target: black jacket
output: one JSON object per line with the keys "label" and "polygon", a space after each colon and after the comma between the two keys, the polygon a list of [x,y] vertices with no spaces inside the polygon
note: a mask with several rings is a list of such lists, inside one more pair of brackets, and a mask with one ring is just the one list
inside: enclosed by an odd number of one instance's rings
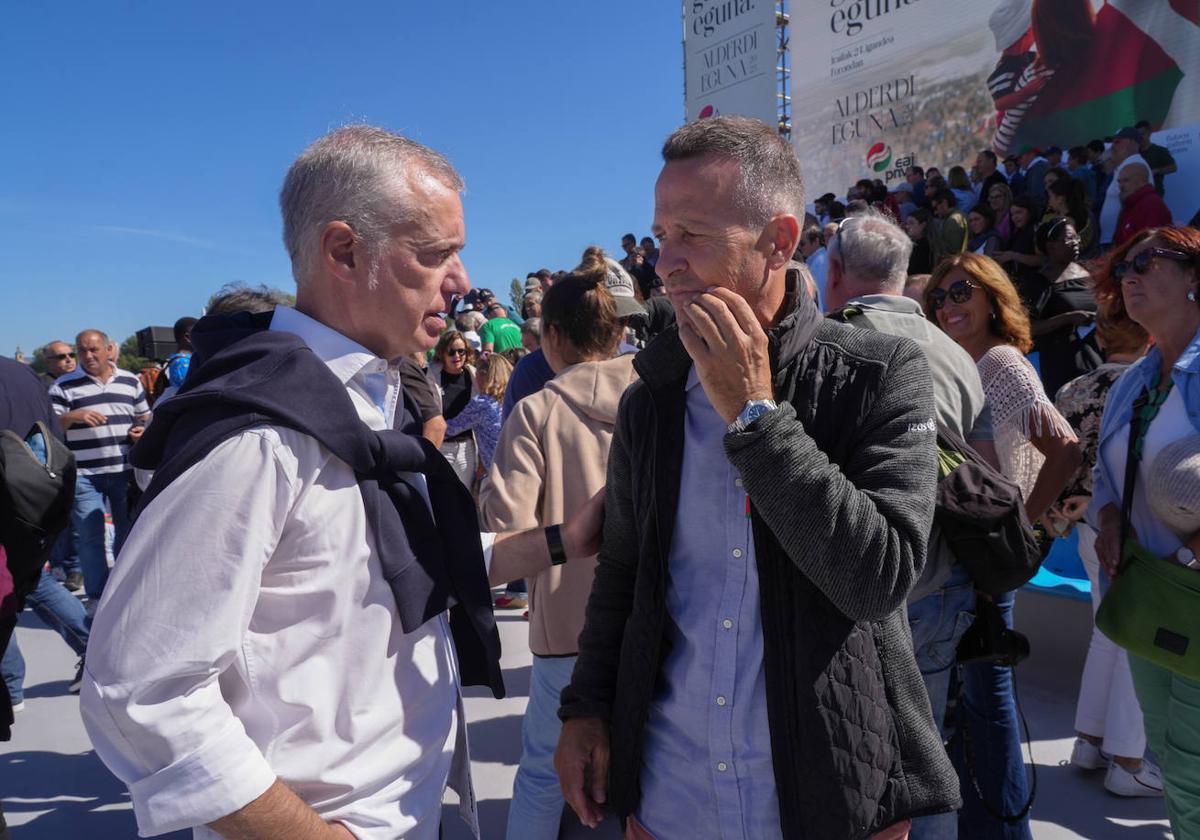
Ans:
{"label": "black jacket", "polygon": [[[382,570],[395,597],[398,616],[407,634],[447,609],[463,685],[489,685],[497,698],[505,696],[500,667],[500,642],[494,619],[473,500],[438,451],[420,437],[415,403],[404,393],[405,411],[397,411],[398,422],[407,413],[413,427],[377,433],[362,423],[343,385],[301,339],[291,333],[268,330],[272,315],[239,315],[202,318],[192,331],[196,348],[187,379],[176,395],[157,406],[156,417],[131,453],[130,462],[156,472],[142,499],[139,514],[165,488],[225,440],[255,426],[272,425],[293,429],[312,437],[355,471]],[[403,476],[408,472],[424,473],[432,517],[418,491]]]}
{"label": "black jacket", "polygon": [[[817,840],[858,840],[906,818],[951,810],[959,804],[957,781],[936,729],[914,655],[905,611],[906,594],[921,573],[933,511],[936,470],[934,407],[928,366],[915,342],[825,321],[807,297],[770,335],[775,394],[780,407],[742,433],[725,436],[725,448],[750,497],[760,586],[768,714],[783,837]],[[643,729],[665,657],[670,544],[680,493],[686,379],[691,362],[673,330],[653,342],[634,362],[642,378],[625,393],[610,456],[604,539],[571,684],[562,692],[561,718],[599,716],[610,723],[611,753],[608,802],[620,817],[638,807]]]}

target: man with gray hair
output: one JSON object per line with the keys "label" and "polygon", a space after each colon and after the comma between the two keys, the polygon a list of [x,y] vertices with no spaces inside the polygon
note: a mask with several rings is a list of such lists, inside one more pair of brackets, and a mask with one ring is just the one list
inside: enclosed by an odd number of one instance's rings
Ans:
{"label": "man with gray hair", "polygon": [[957,780],[934,726],[908,638],[905,600],[923,565],[937,473],[934,438],[926,422],[934,408],[928,366],[913,343],[824,320],[790,263],[801,239],[804,199],[799,160],[772,125],[742,117],[719,117],[687,124],[668,137],[656,186],[653,231],[661,246],[656,268],[679,321],[636,356],[639,377],[622,399],[609,459],[604,537],[571,682],[561,694],[563,726],[555,760],[565,797],[585,824],[595,826],[606,807],[627,820],[627,837],[694,838],[698,827],[727,838],[902,838],[915,815],[951,810],[958,805]]}
{"label": "man with gray hair", "polygon": [[[291,165],[280,196],[285,239],[297,285],[296,306],[204,318],[194,328],[195,357],[183,388],[162,407],[131,457],[137,467],[157,470],[93,628],[80,710],[98,755],[129,787],[140,833],[145,837],[192,826],[198,838],[437,838],[447,779],[460,792],[463,815],[477,831],[460,685],[485,685],[504,696],[483,548],[472,500],[438,450],[420,436],[415,403],[401,386],[396,360],[433,346],[444,326],[443,312],[470,287],[460,255],[465,236],[458,173],[434,150],[371,126],[348,126],[317,140]],[[508,575],[535,574],[557,557],[585,556],[567,524],[558,532],[497,536],[491,565],[524,558]]]}
{"label": "man with gray hair", "polygon": [[136,375],[117,367],[113,341],[102,331],[91,329],[80,332],[75,341],[80,367],[61,376],[48,391],[67,443],[76,456],[77,472],[72,524],[77,536],[77,549],[89,611],[94,610],[104,590],[109,574],[105,541],[105,511],[111,514],[114,526],[113,555],[119,554],[129,530],[127,499],[131,475],[127,455],[132,444],[139,439],[150,411],[145,392]]}
{"label": "man with gray hair", "polygon": [[[874,210],[845,220],[829,244],[828,307],[832,317],[854,326],[912,339],[923,351],[931,371],[937,419],[968,442],[994,465],[997,461],[992,437],[991,418],[974,360],[955,342],[926,318],[920,303],[904,295],[912,241],[891,218]],[[975,593],[970,577],[945,544],[935,523],[930,536],[926,566],[908,597],[908,612],[916,659],[929,697],[934,721],[943,730],[954,652],[974,610]],[[938,814],[914,819],[913,838],[955,836],[957,817],[953,814]]]}

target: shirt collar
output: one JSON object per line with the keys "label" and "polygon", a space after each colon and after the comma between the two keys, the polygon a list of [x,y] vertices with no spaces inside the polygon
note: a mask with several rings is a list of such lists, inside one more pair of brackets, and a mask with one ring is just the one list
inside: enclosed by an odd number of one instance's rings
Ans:
{"label": "shirt collar", "polygon": [[305,314],[291,307],[277,306],[270,326],[271,330],[293,333],[303,340],[318,358],[325,363],[344,385],[361,373],[377,373],[387,369],[386,361],[376,356],[356,342]]}
{"label": "shirt collar", "polygon": [[906,296],[879,294],[857,296],[846,301],[846,306],[857,306],[861,308],[905,314],[912,314],[925,318],[924,311],[920,303],[913,299]]}
{"label": "shirt collar", "polygon": [[1173,367],[1180,370],[1192,373],[1200,371],[1200,331],[1198,331],[1179,358]]}

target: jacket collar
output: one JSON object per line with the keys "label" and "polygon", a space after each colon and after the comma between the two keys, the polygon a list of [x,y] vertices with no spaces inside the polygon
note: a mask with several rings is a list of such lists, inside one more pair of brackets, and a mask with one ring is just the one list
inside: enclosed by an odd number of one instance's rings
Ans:
{"label": "jacket collar", "polygon": [[[788,313],[777,326],[767,332],[773,373],[786,368],[802,353],[823,319],[815,303],[807,294],[800,292],[803,287],[799,269],[789,267],[785,274],[786,290],[783,307]],[[683,388],[693,363],[678,335],[678,325],[673,325],[670,329],[661,334],[635,357],[634,366],[640,376],[653,391],[673,384]]]}

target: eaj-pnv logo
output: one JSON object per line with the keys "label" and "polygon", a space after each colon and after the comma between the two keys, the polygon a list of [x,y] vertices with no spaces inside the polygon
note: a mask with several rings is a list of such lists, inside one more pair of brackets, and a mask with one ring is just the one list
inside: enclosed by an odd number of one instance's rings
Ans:
{"label": "eaj-pnv logo", "polygon": [[882,172],[888,169],[892,160],[892,151],[889,146],[882,142],[878,142],[871,146],[866,155],[866,161],[869,167],[876,172]]}

